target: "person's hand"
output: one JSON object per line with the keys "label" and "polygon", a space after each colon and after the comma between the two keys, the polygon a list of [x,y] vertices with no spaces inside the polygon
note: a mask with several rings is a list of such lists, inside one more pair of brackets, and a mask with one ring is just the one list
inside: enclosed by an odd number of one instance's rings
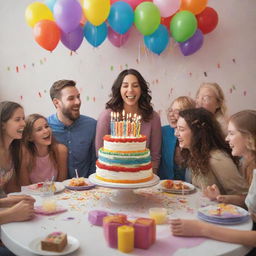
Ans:
{"label": "person's hand", "polygon": [[204,226],[204,223],[200,221],[196,220],[177,219],[172,219],[174,220],[170,220],[170,224],[171,224],[170,228],[173,235],[176,236],[202,236],[202,230]]}
{"label": "person's hand", "polygon": [[203,194],[211,200],[216,200],[217,198],[220,194],[219,187],[218,189],[217,185],[213,184],[214,185],[208,186],[207,185],[206,189],[204,189]]}
{"label": "person's hand", "polygon": [[33,203],[29,201],[23,200],[21,201],[10,208],[8,209],[9,215],[9,222],[12,222],[25,221],[30,219],[33,218],[34,214],[34,203]]}
{"label": "person's hand", "polygon": [[35,200],[34,198],[28,195],[11,195],[1,200],[4,200],[3,203],[5,207],[10,207],[14,205],[23,200],[34,204]]}

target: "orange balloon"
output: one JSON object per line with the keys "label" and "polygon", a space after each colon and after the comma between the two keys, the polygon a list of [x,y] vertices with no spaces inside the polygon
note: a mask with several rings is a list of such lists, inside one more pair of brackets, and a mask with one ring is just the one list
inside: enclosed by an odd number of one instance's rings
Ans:
{"label": "orange balloon", "polygon": [[181,11],[186,10],[191,12],[195,14],[195,15],[200,13],[205,9],[208,2],[208,0],[181,0],[181,5],[180,9]]}
{"label": "orange balloon", "polygon": [[61,35],[60,29],[59,28],[54,21],[48,20],[40,20],[34,27],[33,32],[35,41],[42,47],[47,50],[52,51],[54,50],[59,42]]}

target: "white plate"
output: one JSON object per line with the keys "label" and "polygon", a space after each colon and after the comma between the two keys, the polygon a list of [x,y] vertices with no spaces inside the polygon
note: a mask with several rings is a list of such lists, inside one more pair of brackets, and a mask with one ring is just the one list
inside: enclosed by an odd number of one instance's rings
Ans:
{"label": "white plate", "polygon": [[187,194],[192,192],[195,191],[195,187],[194,185],[183,181],[177,180],[171,180],[175,183],[179,183],[181,182],[189,188],[187,188],[182,190],[174,189],[169,189],[165,187],[164,187],[163,183],[167,180],[161,180],[158,186],[160,190],[164,191],[165,192],[177,194]]}
{"label": "white plate", "polygon": [[55,255],[65,255],[70,253],[73,252],[78,249],[80,245],[79,240],[72,236],[67,236],[68,243],[62,252],[58,252],[46,251],[41,249],[41,241],[46,237],[39,237],[31,241],[28,246],[29,246],[29,249],[34,253],[42,255],[54,256]]}
{"label": "white plate", "polygon": [[71,179],[65,180],[64,179],[63,184],[67,189],[80,191],[83,190],[87,190],[92,188],[96,186],[95,185],[91,183],[88,179],[84,178],[85,182],[89,185],[81,186],[69,186]]}
{"label": "white plate", "polygon": [[[34,189],[33,189],[30,187],[36,184],[31,184],[33,185],[23,186],[21,188],[21,192],[37,195],[41,195],[43,192],[42,193],[42,188]],[[53,193],[57,193],[62,192],[65,188],[65,187],[62,182],[54,182],[55,188],[56,186],[56,191]]]}
{"label": "white plate", "polygon": [[[224,204],[225,208],[222,209],[221,215],[215,214],[217,211],[217,209],[220,204],[215,204],[217,205],[211,205],[204,207],[198,209],[198,212],[207,217],[218,219],[226,219],[239,218],[250,215],[249,214],[248,211],[238,206],[229,204],[225,205]],[[228,210],[228,207],[230,207],[230,210]]]}

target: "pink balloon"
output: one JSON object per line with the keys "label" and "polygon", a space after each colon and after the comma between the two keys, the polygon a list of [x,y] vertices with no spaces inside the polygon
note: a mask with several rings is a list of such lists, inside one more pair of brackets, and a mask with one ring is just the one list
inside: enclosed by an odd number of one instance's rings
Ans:
{"label": "pink balloon", "polygon": [[130,30],[129,30],[124,34],[120,34],[116,32],[110,27],[108,27],[108,38],[109,40],[114,46],[119,47],[125,44],[128,39],[130,34]]}
{"label": "pink balloon", "polygon": [[168,17],[174,14],[180,7],[180,0],[153,0],[153,3],[157,6],[160,11],[161,17]]}

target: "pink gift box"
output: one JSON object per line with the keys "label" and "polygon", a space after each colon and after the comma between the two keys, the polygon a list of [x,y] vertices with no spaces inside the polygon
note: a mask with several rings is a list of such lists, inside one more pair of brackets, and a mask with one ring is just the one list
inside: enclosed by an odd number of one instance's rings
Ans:
{"label": "pink gift box", "polygon": [[107,216],[109,214],[105,211],[95,210],[91,211],[90,211],[88,215],[88,219],[89,221],[92,225],[101,226],[103,225],[103,218]]}
{"label": "pink gift box", "polygon": [[135,222],[133,226],[134,226],[135,237],[135,241],[134,246],[137,248],[143,249],[147,249],[155,242],[156,238],[156,225],[154,220],[153,219],[145,218],[137,218]]}

